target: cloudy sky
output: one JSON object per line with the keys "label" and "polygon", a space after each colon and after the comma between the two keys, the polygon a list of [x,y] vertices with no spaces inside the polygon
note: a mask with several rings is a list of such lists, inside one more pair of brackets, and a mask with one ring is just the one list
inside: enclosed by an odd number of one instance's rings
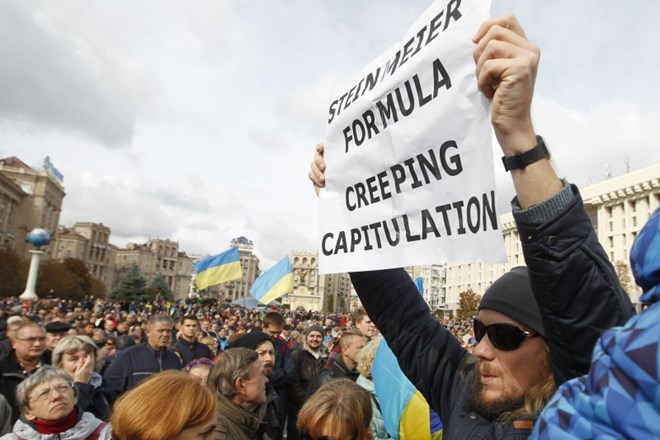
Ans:
{"label": "cloudy sky", "polygon": [[[324,138],[326,107],[335,88],[400,39],[431,0],[287,0],[220,1],[124,0],[104,1],[2,0],[0,10],[0,157],[16,156],[32,166],[48,155],[63,175],[66,192],[60,223],[70,226],[77,221],[101,222],[112,229],[111,242],[119,246],[158,237],[177,240],[181,250],[197,255],[224,251],[233,237],[245,236],[253,241],[264,270],[293,250],[317,250],[318,203],[306,176],[316,142]],[[606,166],[614,176],[660,162],[660,50],[657,39],[660,5],[657,1],[492,0],[492,15],[513,12],[542,51],[534,108],[536,131],[546,137],[560,173],[579,185],[603,181]],[[513,191],[498,162],[495,166],[501,208],[505,209]]]}

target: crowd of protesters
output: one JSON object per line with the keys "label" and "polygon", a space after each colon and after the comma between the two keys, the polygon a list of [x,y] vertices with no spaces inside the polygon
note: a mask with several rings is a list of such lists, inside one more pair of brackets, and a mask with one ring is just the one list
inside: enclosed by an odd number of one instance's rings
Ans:
{"label": "crowd of protesters", "polygon": [[[328,380],[318,382],[317,377],[324,369],[331,374],[332,359],[328,360],[332,351],[340,353],[337,366],[347,367],[341,356],[341,340],[350,341],[353,335],[360,335],[361,342],[347,359],[349,374],[353,382],[357,377],[357,355],[367,339],[358,328],[373,336],[377,331],[362,309],[355,314],[283,309],[253,309],[207,300],[153,301],[146,303],[117,303],[89,297],[82,301],[46,297],[33,302],[10,298],[0,299],[0,371],[4,378],[0,390],[9,408],[3,433],[21,418],[21,407],[14,397],[17,388],[24,379],[36,373],[41,367],[52,366],[68,374],[75,389],[77,409],[105,422],[110,420],[113,403],[124,394],[137,387],[150,375],[167,370],[182,370],[206,383],[216,359],[231,347],[243,347],[257,351],[269,381],[267,387],[270,408],[262,414],[271,421],[264,430],[271,439],[284,439],[288,416],[288,439],[301,438],[296,426],[297,415],[308,398]],[[440,319],[459,338],[464,338],[466,347],[472,337],[468,320]],[[149,365],[151,352],[157,353],[157,364]],[[30,345],[26,354],[20,342],[26,340]],[[355,323],[353,319],[363,320],[369,324]],[[31,366],[25,360],[26,356],[32,360]],[[13,371],[17,364],[20,374]]]}

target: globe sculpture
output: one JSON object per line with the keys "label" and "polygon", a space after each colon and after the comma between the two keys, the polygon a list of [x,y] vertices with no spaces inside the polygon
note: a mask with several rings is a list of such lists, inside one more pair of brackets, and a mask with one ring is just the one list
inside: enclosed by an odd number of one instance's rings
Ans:
{"label": "globe sculpture", "polygon": [[36,228],[29,233],[27,238],[30,243],[38,247],[46,245],[50,243],[51,239],[50,233],[46,230],[41,228]]}
{"label": "globe sculpture", "polygon": [[30,250],[31,255],[31,262],[25,291],[18,297],[23,300],[34,300],[38,299],[35,290],[37,273],[43,252],[38,248],[49,244],[51,240],[50,234],[47,230],[40,228],[36,228],[29,233],[27,237],[28,242],[35,246],[38,250]]}

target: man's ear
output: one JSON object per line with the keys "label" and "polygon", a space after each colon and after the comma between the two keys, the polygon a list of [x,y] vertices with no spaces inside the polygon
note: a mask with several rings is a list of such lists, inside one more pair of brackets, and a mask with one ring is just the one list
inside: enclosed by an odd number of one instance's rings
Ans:
{"label": "man's ear", "polygon": [[237,377],[239,378],[236,378],[234,383],[235,389],[236,389],[238,394],[242,394],[244,389],[243,382],[244,379],[241,377]]}

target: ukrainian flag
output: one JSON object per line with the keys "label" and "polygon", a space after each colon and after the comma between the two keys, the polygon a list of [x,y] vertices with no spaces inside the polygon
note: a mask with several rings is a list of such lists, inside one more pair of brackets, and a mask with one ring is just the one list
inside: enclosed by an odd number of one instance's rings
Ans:
{"label": "ukrainian flag", "polygon": [[250,290],[251,295],[263,304],[267,304],[276,299],[286,294],[293,292],[293,274],[291,264],[287,255],[275,265],[256,279]]}
{"label": "ukrainian flag", "polygon": [[[442,438],[442,423],[436,413],[432,411],[424,397],[407,378],[400,369],[396,358],[384,338],[379,345],[372,366],[372,376],[381,411],[388,434],[397,440],[436,440]],[[423,292],[423,278],[416,278],[415,283],[420,294]]]}
{"label": "ukrainian flag", "polygon": [[209,286],[237,279],[242,278],[242,271],[240,261],[240,254],[238,248],[231,248],[231,249],[215,256],[207,258],[201,261],[192,264],[196,273],[195,282],[197,289],[201,290],[205,289]]}

